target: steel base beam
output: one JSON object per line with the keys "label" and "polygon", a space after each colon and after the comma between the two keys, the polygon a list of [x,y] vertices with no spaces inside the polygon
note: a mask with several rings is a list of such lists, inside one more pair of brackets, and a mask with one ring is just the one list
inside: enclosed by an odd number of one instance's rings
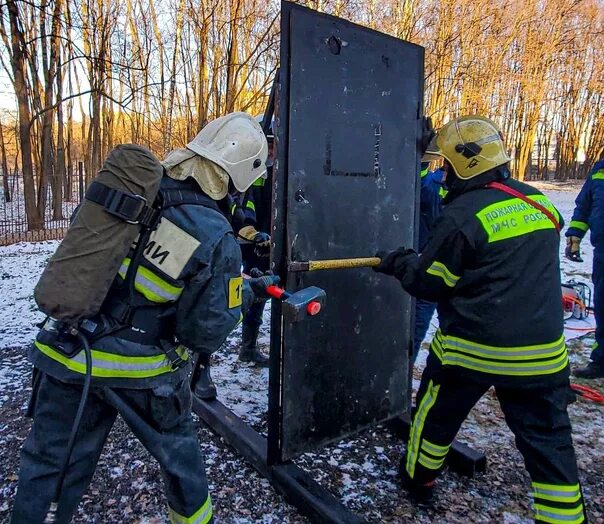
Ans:
{"label": "steel base beam", "polygon": [[[447,456],[446,463],[454,472],[473,478],[475,474],[485,472],[487,463],[485,454],[476,450],[464,444],[454,440]],[[410,428],[410,419],[405,417],[391,419],[386,426],[398,437],[404,440],[408,439]]]}
{"label": "steel base beam", "polygon": [[193,395],[193,410],[207,426],[219,435],[242,456],[264,477],[268,479],[276,490],[303,515],[309,518],[312,522],[330,524],[360,524],[363,520],[349,510],[327,490],[320,485],[306,472],[291,462],[286,462],[269,466],[267,462],[267,440],[253,429],[218,400],[201,400]]}

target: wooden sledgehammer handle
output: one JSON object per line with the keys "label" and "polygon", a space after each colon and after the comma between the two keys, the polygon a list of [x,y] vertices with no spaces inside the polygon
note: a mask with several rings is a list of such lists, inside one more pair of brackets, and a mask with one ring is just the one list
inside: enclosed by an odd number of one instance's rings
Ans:
{"label": "wooden sledgehammer handle", "polygon": [[293,261],[289,263],[289,272],[300,272],[326,270],[345,269],[364,267],[375,267],[380,263],[381,259],[377,257],[366,257],[364,258],[334,259],[330,260],[298,261]]}

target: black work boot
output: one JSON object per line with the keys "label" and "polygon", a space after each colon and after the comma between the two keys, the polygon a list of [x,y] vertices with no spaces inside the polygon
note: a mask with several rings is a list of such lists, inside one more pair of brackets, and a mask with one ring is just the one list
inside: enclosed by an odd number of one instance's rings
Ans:
{"label": "black work boot", "polygon": [[599,378],[604,378],[604,362],[597,362],[591,361],[588,365],[582,368],[578,368],[573,370],[573,375],[577,377],[590,379]]}
{"label": "black work boot", "polygon": [[203,400],[212,400],[216,399],[217,391],[210,374],[210,359],[209,355],[200,355],[199,360],[200,361],[197,379],[194,389],[194,394],[199,398]]}
{"label": "black work boot", "polygon": [[433,501],[435,480],[430,481],[426,483],[421,484],[412,479],[406,471],[406,458],[404,455],[400,462],[398,472],[398,477],[401,482],[403,487],[408,493],[411,499],[412,499],[417,503],[427,505]]}
{"label": "black work boot", "polygon": [[242,345],[239,354],[239,360],[243,362],[253,362],[258,367],[269,367],[269,358],[262,354],[258,348],[257,343],[260,327],[261,326],[243,324],[242,331]]}

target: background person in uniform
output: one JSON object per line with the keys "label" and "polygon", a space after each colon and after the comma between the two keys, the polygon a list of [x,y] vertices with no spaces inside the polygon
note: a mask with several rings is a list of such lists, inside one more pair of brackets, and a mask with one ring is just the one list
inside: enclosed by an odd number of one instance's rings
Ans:
{"label": "background person in uniform", "polygon": [[[429,236],[437,220],[442,215],[442,202],[445,195],[444,182],[445,174],[443,170],[439,168],[434,171],[429,170],[429,162],[422,162],[420,176],[421,180],[420,195],[419,234],[418,250],[421,254],[428,241]],[[429,328],[431,320],[436,309],[436,303],[418,298],[415,303],[415,324],[413,352],[411,356],[411,366],[415,363],[419,350]]]}
{"label": "background person in uniform", "polygon": [[[248,274],[252,268],[257,268],[264,272],[269,270],[270,258],[270,246],[271,238],[269,234],[271,223],[272,187],[272,174],[274,154],[274,136],[271,129],[267,135],[269,153],[267,164],[267,176],[257,179],[254,183],[244,194],[240,194],[238,198],[239,205],[244,217],[242,226],[236,234],[247,242],[241,244],[243,263],[243,271]],[[268,367],[269,359],[258,349],[258,337],[262,322],[266,301],[257,301],[246,311],[242,324],[242,342],[239,354],[239,360],[246,362],[251,362],[260,367]]]}
{"label": "background person in uniform", "polygon": [[582,262],[580,254],[580,243],[589,228],[591,232],[591,242],[594,248],[592,279],[594,286],[594,314],[596,322],[595,343],[590,357],[591,361],[587,366],[572,371],[575,376],[585,378],[604,378],[604,327],[600,309],[604,307],[604,155],[592,168],[576,200],[576,205],[572,219],[566,232],[567,244],[565,253],[567,258],[575,262]]}
{"label": "background person in uniform", "polygon": [[[442,468],[454,437],[473,406],[493,386],[509,427],[513,432],[531,478],[536,522],[585,522],[585,514],[566,404],[570,398],[568,357],[563,332],[563,316],[558,248],[560,215],[546,197],[534,188],[510,179],[507,155],[500,132],[494,123],[483,117],[471,116],[455,119],[440,130],[426,152],[444,157],[448,190],[444,212],[421,256],[409,249],[401,248],[388,254],[380,253],[382,262],[375,270],[397,277],[407,292],[414,296],[437,302],[440,327],[434,337],[417,396],[406,454],[400,464],[400,475],[411,494],[421,499],[431,499],[435,480]],[[535,208],[524,199],[541,206],[547,213]],[[504,187],[485,187],[496,182]],[[533,283],[529,291],[526,281]]]}
{"label": "background person in uniform", "polygon": [[[137,301],[128,324],[119,324],[121,329],[93,341],[92,385],[59,502],[57,514],[58,523],[68,523],[93,475],[105,441],[118,414],[160,465],[169,509],[169,522],[205,524],[214,520],[203,459],[191,413],[191,397],[187,348],[195,353],[208,355],[219,347],[241,318],[243,293],[240,250],[223,210],[229,179],[242,191],[264,173],[267,154],[266,140],[260,126],[246,113],[233,113],[209,123],[185,148],[172,151],[165,160],[166,173],[160,187],[164,205],[161,221],[149,240],[162,245],[165,254],[160,268],[158,260],[144,254],[136,271],[134,281]],[[29,354],[34,365],[32,400],[28,412],[33,418],[32,428],[22,448],[19,481],[12,517],[13,524],[39,524],[44,520],[53,496],[76,411],[82,394],[83,366],[74,365],[81,360],[81,352],[70,359],[58,350],[36,340]],[[114,280],[101,313],[110,319],[130,303],[124,279],[133,251]],[[266,278],[250,282],[260,294],[266,287]],[[91,320],[102,325],[104,319],[100,315]]]}

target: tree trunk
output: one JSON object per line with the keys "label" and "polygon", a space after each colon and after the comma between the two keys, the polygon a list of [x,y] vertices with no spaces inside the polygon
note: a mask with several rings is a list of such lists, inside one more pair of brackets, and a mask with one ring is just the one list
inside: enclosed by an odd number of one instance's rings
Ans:
{"label": "tree trunk", "polygon": [[21,28],[21,22],[19,16],[19,11],[15,0],[7,0],[7,6],[11,30],[11,62],[18,108],[19,130],[19,143],[21,151],[21,162],[24,190],[25,206],[28,230],[42,229],[43,224],[42,217],[36,205],[36,193],[33,170],[32,149],[30,138],[30,122],[31,116],[29,102],[29,96],[26,78],[26,58],[25,54],[26,44]]}
{"label": "tree trunk", "polygon": [[9,172],[6,151],[3,128],[3,125],[0,121],[0,142],[1,164],[2,168],[3,188],[3,194],[5,203],[11,202],[11,191],[8,180]]}
{"label": "tree trunk", "polygon": [[62,102],[63,96],[63,90],[62,88],[63,80],[60,49],[58,49],[59,41],[54,42],[57,47],[57,59],[58,63],[56,76],[57,88],[57,94],[56,98],[57,102],[57,138],[56,159],[55,172],[57,193],[55,200],[59,200],[54,204],[59,206],[61,218],[63,217],[62,212],[63,194],[66,184],[66,165],[65,152],[64,129],[63,106]]}

